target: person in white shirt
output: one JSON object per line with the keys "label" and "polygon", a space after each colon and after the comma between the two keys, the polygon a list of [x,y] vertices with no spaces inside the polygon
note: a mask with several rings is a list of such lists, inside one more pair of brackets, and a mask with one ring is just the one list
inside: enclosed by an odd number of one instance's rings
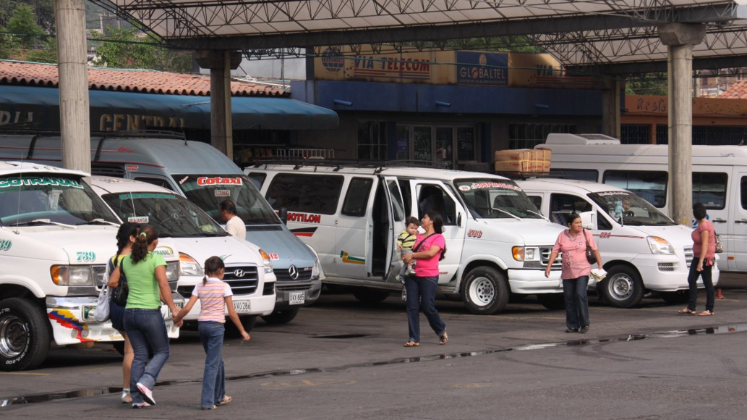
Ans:
{"label": "person in white shirt", "polygon": [[242,239],[246,239],[246,228],[244,222],[237,215],[236,207],[233,201],[228,198],[220,203],[220,215],[226,222],[226,231],[231,235]]}

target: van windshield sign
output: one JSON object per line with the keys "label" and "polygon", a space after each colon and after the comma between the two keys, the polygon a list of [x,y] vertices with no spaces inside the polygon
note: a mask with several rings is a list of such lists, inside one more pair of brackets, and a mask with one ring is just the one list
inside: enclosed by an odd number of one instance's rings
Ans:
{"label": "van windshield sign", "polygon": [[241,177],[200,177],[197,181],[197,185],[201,186],[216,185],[243,185],[243,181]]}
{"label": "van windshield sign", "polygon": [[148,198],[161,199],[176,199],[175,195],[166,194],[160,193],[135,193],[133,194],[123,194],[119,195],[119,200],[140,199]]}
{"label": "van windshield sign", "polygon": [[16,178],[0,180],[0,188],[4,188],[26,186],[54,186],[74,188],[79,189],[83,189],[83,187],[75,180],[63,178],[49,177],[25,177],[21,178]]}
{"label": "van windshield sign", "polygon": [[480,182],[478,183],[474,183],[471,185],[471,189],[489,189],[493,188],[508,189],[518,191],[522,191],[518,186],[501,182]]}

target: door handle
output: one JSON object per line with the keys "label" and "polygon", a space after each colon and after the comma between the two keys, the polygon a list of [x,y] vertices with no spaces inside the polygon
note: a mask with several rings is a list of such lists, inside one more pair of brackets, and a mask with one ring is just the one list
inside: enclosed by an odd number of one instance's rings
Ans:
{"label": "door handle", "polygon": [[718,218],[717,219],[713,219],[712,222],[715,223],[725,223],[728,221]]}
{"label": "door handle", "polygon": [[736,220],[735,223],[742,224],[747,224],[747,220],[741,219],[743,220]]}

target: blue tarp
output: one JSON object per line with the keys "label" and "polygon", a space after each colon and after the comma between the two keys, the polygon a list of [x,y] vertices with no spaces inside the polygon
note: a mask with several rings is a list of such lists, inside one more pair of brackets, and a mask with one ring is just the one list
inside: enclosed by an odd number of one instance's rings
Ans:
{"label": "blue tarp", "polygon": [[[144,129],[174,126],[195,129],[210,129],[210,98],[202,96],[171,95],[89,90],[91,131],[129,130],[137,127]],[[334,111],[318,106],[287,98],[245,97],[232,97],[233,130],[261,129],[274,130],[334,129],[338,127],[338,116]],[[0,125],[32,123],[34,129],[59,130],[59,92],[57,88],[0,85]]]}

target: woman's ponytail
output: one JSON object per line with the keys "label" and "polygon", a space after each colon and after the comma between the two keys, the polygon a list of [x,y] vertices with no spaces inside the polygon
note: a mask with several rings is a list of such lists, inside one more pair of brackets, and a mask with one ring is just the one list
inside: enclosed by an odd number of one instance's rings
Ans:
{"label": "woman's ponytail", "polygon": [[145,259],[148,254],[148,246],[158,239],[158,231],[150,225],[146,225],[137,231],[134,244],[132,245],[131,256],[132,263],[137,263]]}

